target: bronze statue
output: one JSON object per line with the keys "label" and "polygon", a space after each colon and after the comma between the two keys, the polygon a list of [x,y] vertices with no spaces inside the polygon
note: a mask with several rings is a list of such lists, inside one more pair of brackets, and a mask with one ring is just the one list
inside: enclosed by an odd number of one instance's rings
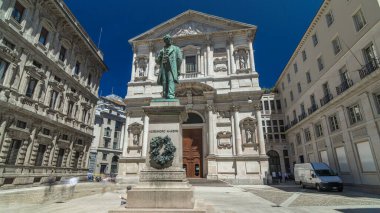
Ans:
{"label": "bronze statue", "polygon": [[179,84],[178,78],[180,74],[180,69],[182,61],[182,54],[180,48],[172,44],[172,39],[170,35],[166,35],[163,39],[165,43],[164,48],[160,50],[158,57],[156,59],[156,63],[160,65],[160,68],[157,81],[158,84],[163,86],[163,98],[170,99],[175,99],[175,84]]}

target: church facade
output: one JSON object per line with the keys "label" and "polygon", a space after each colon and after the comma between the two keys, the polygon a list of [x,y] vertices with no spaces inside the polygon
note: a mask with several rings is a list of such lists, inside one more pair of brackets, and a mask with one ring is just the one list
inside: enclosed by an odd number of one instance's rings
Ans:
{"label": "church facade", "polygon": [[268,158],[266,154],[261,111],[260,111],[262,92],[258,80],[259,76],[255,68],[253,44],[256,31],[256,26],[226,19],[194,11],[189,10],[130,40],[133,50],[132,74],[125,99],[126,105],[126,120],[123,153],[119,160],[119,169],[118,174],[120,179],[129,179],[137,178],[140,171],[144,166],[147,154],[149,117],[143,113],[142,106],[148,106],[152,99],[161,97],[162,87],[157,84],[158,66],[155,62],[155,58],[160,50],[164,45],[162,38],[168,34],[172,36],[174,44],[180,47],[183,54],[183,61],[181,67],[180,84],[176,84],[176,96],[180,101],[181,105],[185,106],[189,118],[182,124],[183,146],[183,166],[189,178],[223,179],[231,182],[246,183],[262,183],[268,171]]}

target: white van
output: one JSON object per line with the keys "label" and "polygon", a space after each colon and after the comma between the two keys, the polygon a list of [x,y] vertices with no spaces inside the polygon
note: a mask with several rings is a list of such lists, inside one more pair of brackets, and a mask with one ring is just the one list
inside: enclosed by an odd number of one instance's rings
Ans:
{"label": "white van", "polygon": [[315,187],[318,191],[325,190],[338,190],[339,192],[343,191],[343,183],[340,177],[325,163],[320,163],[315,162],[311,163],[295,164],[294,169],[295,184],[300,184],[303,188],[308,187]]}

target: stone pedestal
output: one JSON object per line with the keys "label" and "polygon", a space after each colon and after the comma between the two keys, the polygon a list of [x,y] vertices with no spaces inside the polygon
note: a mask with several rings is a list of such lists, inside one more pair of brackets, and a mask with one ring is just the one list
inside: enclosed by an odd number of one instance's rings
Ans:
{"label": "stone pedestal", "polygon": [[[128,203],[126,209],[128,212],[148,210],[154,208],[156,212],[179,209],[178,211],[185,209],[188,210],[194,209],[194,204],[193,191],[186,177],[185,171],[182,167],[182,134],[181,123],[185,120],[187,115],[185,111],[185,107],[180,105],[177,99],[168,100],[164,99],[152,99],[150,106],[143,107],[145,113],[149,118],[149,125],[146,164],[145,168],[140,172],[139,183],[128,192]],[[158,137],[162,138],[169,137],[176,150],[171,160],[164,164],[157,163],[152,154],[152,140]],[[159,154],[162,155],[168,145],[162,145]]]}

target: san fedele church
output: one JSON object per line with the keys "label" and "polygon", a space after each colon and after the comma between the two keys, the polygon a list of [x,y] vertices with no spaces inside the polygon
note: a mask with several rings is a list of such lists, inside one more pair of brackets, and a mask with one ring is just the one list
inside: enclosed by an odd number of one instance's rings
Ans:
{"label": "san fedele church", "polygon": [[144,168],[148,146],[149,117],[145,115],[142,106],[148,106],[152,98],[161,98],[162,86],[156,84],[159,68],[155,61],[155,57],[164,45],[163,37],[168,34],[172,36],[174,44],[182,49],[183,61],[181,67],[180,84],[176,84],[176,96],[180,101],[181,105],[185,106],[188,118],[182,125],[183,147],[183,167],[188,178],[220,179],[232,182],[245,183],[263,183],[263,179],[268,171],[268,158],[266,154],[260,107],[261,89],[259,85],[258,74],[255,68],[253,45],[257,27],[252,25],[226,19],[191,10],[189,10],[129,40],[133,50],[133,59],[131,79],[125,99],[126,105],[126,120],[123,153],[119,160],[119,178],[126,180],[137,179],[140,171]]}

